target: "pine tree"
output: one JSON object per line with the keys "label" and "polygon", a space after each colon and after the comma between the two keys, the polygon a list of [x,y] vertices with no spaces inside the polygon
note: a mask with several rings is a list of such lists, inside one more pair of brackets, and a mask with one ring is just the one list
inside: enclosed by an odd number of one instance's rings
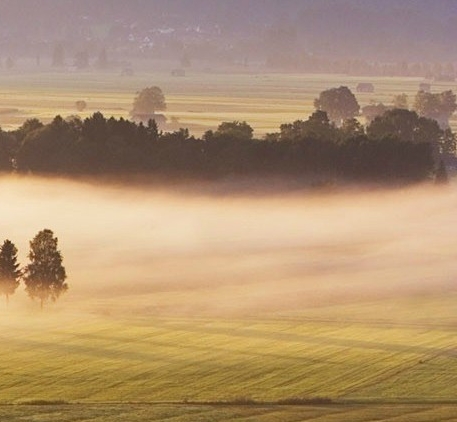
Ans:
{"label": "pine tree", "polygon": [[62,262],[63,258],[61,253],[57,248],[58,239],[54,235],[52,231],[48,229],[44,229],[38,233],[30,243],[30,251],[28,256],[31,262],[25,267],[25,272],[24,280],[27,292],[32,299],[36,298],[40,300],[40,307],[43,308],[44,302],[50,299],[54,301],[69,288],[65,281],[66,277],[66,272]]}
{"label": "pine tree", "polygon": [[17,249],[11,241],[7,239],[0,248],[0,293],[5,295],[7,304],[9,301],[9,296],[13,294],[19,285],[19,279],[21,275],[21,271],[19,269],[19,264],[17,261]]}

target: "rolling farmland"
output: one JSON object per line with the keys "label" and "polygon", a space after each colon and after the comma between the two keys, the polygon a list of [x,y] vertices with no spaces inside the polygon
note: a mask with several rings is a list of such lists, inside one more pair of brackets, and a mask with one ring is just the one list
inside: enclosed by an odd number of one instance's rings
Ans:
{"label": "rolling farmland", "polygon": [[[401,421],[457,420],[455,326],[457,319],[456,311],[447,307],[457,300],[454,294],[446,297],[421,297],[336,306],[328,313],[322,308],[287,315],[282,314],[237,319],[198,317],[111,316],[98,313],[70,315],[61,308],[48,310],[44,315],[15,311],[1,323],[2,346],[1,350],[0,415],[8,415],[8,420],[21,420],[25,417],[49,421],[92,420],[102,421],[195,420],[295,421],[299,420],[346,421],[392,420]],[[286,399],[328,397],[334,404],[289,406],[274,404]],[[421,306],[422,315],[435,315],[429,321],[412,317]],[[52,403],[60,400],[69,403],[40,406],[27,404],[41,401]],[[371,306],[378,311],[376,317],[367,315]],[[403,312],[406,320],[396,321]],[[224,405],[224,400],[235,404]],[[101,305],[93,302],[94,309]]]}
{"label": "rolling farmland", "polygon": [[245,319],[236,320],[196,318],[140,318],[123,321],[91,315],[90,322],[62,322],[62,316],[58,317],[59,323],[52,322],[52,315],[37,316],[18,327],[12,322],[2,323],[2,342],[9,345],[1,349],[2,375],[0,382],[0,398],[3,403],[18,403],[29,400],[67,400],[71,402],[199,402],[228,401],[244,398],[261,402],[274,402],[292,398],[322,397],[359,402],[452,402],[457,395],[455,380],[457,369],[455,342],[455,326],[451,324],[435,325],[415,323],[393,324],[367,320],[363,322],[340,320],[317,321],[310,317]]}
{"label": "rolling farmland", "polygon": [[[247,205],[222,198],[200,215],[199,194],[189,202],[166,198],[150,199],[148,191],[136,206],[136,192],[126,194],[133,201],[120,205],[114,200],[120,191],[69,194],[75,186],[43,188],[47,182],[39,181],[27,188],[2,183],[4,195],[2,233],[20,241],[23,250],[38,223],[54,226],[62,240],[71,275],[69,293],[42,313],[30,306],[22,291],[8,307],[0,306],[0,419],[59,421],[209,421],[213,420],[262,421],[404,421],[457,420],[457,374],[455,262],[454,194],[449,192],[450,201],[430,203],[429,191],[424,199],[413,198],[413,208],[405,205],[411,198],[407,191],[384,201],[400,205],[391,216],[380,201],[353,197],[340,208],[332,206],[332,199],[324,198],[323,222],[318,219],[322,207],[302,199],[293,213],[281,204],[281,198]],[[317,75],[247,74],[222,75],[191,72],[184,78],[173,78],[163,72],[141,72],[129,79],[110,72],[104,75],[45,72],[38,78],[28,73],[0,74],[0,124],[4,130],[15,128],[33,116],[48,122],[57,114],[68,116],[76,113],[74,102],[82,99],[89,103],[81,118],[100,110],[107,116],[128,117],[134,93],[146,85],[161,85],[168,101],[167,117],[175,119],[169,128],[189,127],[196,136],[224,121],[247,120],[259,136],[278,129],[279,124],[306,117],[313,111],[313,100],[323,89],[344,84],[353,89],[361,79],[375,83],[375,94],[356,94],[361,106],[373,100],[389,103],[394,94],[407,93],[411,102],[420,80],[411,78],[355,78]],[[328,398],[332,404],[298,406],[278,405],[282,400]],[[434,86],[434,92],[455,88],[451,83]],[[420,227],[425,250],[414,242]],[[71,197],[74,211],[59,207]],[[48,216],[48,209],[60,210],[58,216]],[[370,216],[365,220],[355,211],[360,209]],[[167,233],[172,221],[176,223],[176,232]],[[42,406],[30,405],[42,401],[57,404]],[[350,222],[360,224],[355,234]],[[97,202],[100,197],[108,202],[102,206]],[[346,219],[339,227],[340,212]],[[77,219],[90,214],[91,221]],[[74,224],[81,233],[74,237]],[[22,224],[13,225],[19,215]],[[424,284],[410,288],[418,280]],[[340,240],[333,244],[335,232]]]}
{"label": "rolling farmland", "polygon": [[[346,84],[356,95],[360,105],[364,106],[373,101],[390,105],[395,94],[407,93],[411,106],[421,78],[383,78],[353,77],[342,75],[320,75],[265,73],[218,74],[192,70],[184,77],[171,77],[168,71],[147,71],[147,66],[143,63],[143,70],[131,77],[121,77],[116,71],[103,73],[89,72],[57,72],[43,71],[38,73],[20,72],[12,74],[6,72],[0,73],[0,126],[5,130],[16,128],[29,118],[37,118],[47,123],[58,113],[64,117],[78,114],[84,118],[99,110],[107,116],[128,118],[135,93],[147,86],[156,85],[163,89],[168,107],[165,114],[168,119],[167,130],[175,130],[181,127],[189,128],[192,133],[199,137],[207,129],[214,129],[223,121],[247,121],[255,130],[256,137],[279,129],[280,124],[307,118],[314,110],[313,101],[323,90]],[[375,87],[375,93],[356,93],[356,85],[362,81],[372,82]],[[454,82],[437,82],[432,85],[433,92],[440,92],[449,89],[457,90]],[[77,112],[75,102],[79,100],[87,101],[87,108],[82,112]],[[454,120],[450,124],[454,129]]]}

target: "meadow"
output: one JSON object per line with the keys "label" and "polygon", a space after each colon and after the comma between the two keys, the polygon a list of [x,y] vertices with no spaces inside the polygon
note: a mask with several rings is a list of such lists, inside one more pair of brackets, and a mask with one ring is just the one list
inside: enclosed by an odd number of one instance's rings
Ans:
{"label": "meadow", "polygon": [[[374,101],[390,105],[395,94],[406,93],[411,105],[422,78],[359,77],[342,75],[318,75],[251,72],[227,74],[201,70],[188,70],[185,77],[172,77],[169,70],[155,69],[153,65],[144,64],[132,77],[121,77],[118,71],[103,72],[89,71],[85,72],[55,71],[45,69],[32,72],[27,69],[10,72],[0,71],[0,125],[4,130],[15,129],[27,119],[36,117],[46,123],[58,114],[64,116],[79,115],[84,118],[99,110],[107,116],[128,118],[135,93],[148,86],[156,85],[162,88],[166,98],[168,108],[165,114],[168,119],[168,125],[164,130],[175,130],[181,127],[189,128],[196,137],[209,129],[214,129],[223,121],[247,121],[255,130],[255,135],[260,137],[267,133],[277,131],[280,124],[307,118],[314,110],[313,102],[323,90],[342,85],[348,86],[355,94],[362,107]],[[449,89],[456,90],[456,84],[451,82],[432,82],[432,92],[439,92]],[[375,87],[375,93],[356,93],[356,87],[359,82],[372,82]],[[86,101],[87,107],[82,113],[76,110],[75,103],[78,99]],[[456,129],[456,122],[452,119],[451,126]]]}
{"label": "meadow", "polygon": [[[454,211],[457,204],[455,187],[440,192],[427,187],[389,192],[354,191],[318,194],[299,191],[268,195],[254,186],[234,194],[228,186],[173,187],[153,190],[113,185],[101,187],[96,183],[26,178],[1,178],[0,234],[15,241],[25,264],[28,241],[44,226],[56,231],[69,275],[70,291],[42,312],[20,289],[8,305],[0,305],[0,419],[46,421],[266,421],[406,421],[457,420],[456,268]],[[141,70],[132,77],[121,77],[117,72],[95,73],[4,71],[0,73],[0,127],[13,130],[30,117],[49,122],[56,114],[88,116],[96,111],[127,118],[135,92],[148,85],[159,85],[167,96],[169,128],[188,127],[196,136],[224,121],[245,120],[254,127],[257,137],[277,129],[281,123],[306,118],[313,110],[313,101],[323,89],[347,84],[354,91],[358,81],[374,82],[375,94],[355,94],[362,106],[373,100],[388,104],[395,94],[406,92],[411,102],[421,80],[412,78],[373,78],[288,74],[241,73],[228,75],[190,70],[185,78],[170,77],[169,72]],[[333,404],[297,406],[279,405],[282,400],[327,397]],[[80,114],[74,109],[76,100],[85,100],[89,107]],[[450,83],[433,85],[433,92],[456,88]],[[46,400],[50,405],[31,405]]]}

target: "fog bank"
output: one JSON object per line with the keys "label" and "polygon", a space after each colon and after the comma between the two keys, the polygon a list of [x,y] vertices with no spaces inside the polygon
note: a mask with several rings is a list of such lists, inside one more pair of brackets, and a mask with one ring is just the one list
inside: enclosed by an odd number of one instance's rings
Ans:
{"label": "fog bank", "polygon": [[[375,300],[379,298],[455,291],[457,274],[455,210],[457,206],[457,190],[453,188],[420,187],[391,191],[357,191],[334,193],[300,192],[265,195],[213,195],[202,192],[113,186],[96,186],[84,183],[42,179],[9,177],[0,179],[0,189],[2,193],[0,232],[2,239],[10,238],[20,250],[20,263],[27,264],[28,241],[41,229],[50,228],[58,238],[68,275],[69,291],[51,308],[66,312],[154,315],[256,315],[260,313],[299,311],[333,304]],[[11,300],[12,306],[27,308],[33,305],[20,288]]]}

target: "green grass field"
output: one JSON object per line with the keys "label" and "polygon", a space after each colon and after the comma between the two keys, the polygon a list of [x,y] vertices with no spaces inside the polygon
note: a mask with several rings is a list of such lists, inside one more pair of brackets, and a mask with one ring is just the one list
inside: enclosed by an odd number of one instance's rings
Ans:
{"label": "green grass field", "polygon": [[[18,72],[12,74],[4,72],[0,74],[0,125],[5,130],[17,127],[27,118],[37,117],[46,123],[57,114],[64,116],[79,114],[82,118],[100,110],[107,116],[128,118],[132,102],[136,92],[147,86],[156,85],[162,87],[169,107],[165,113],[169,122],[168,131],[187,126],[195,135],[200,136],[205,130],[214,129],[222,122],[235,120],[246,121],[254,127],[257,137],[279,129],[280,124],[306,118],[314,111],[313,102],[322,90],[346,84],[356,95],[361,107],[372,101],[390,104],[394,95],[401,93],[407,93],[411,104],[421,82],[420,78],[386,78],[352,77],[341,75],[317,75],[268,73],[220,74],[189,70],[186,77],[171,77],[169,72],[144,70],[131,77],[122,77],[116,72],[97,73],[93,72],[80,73],[43,71],[38,73]],[[355,93],[356,85],[362,81],[369,81],[375,85],[375,93]],[[437,93],[447,89],[456,90],[456,83],[434,83],[432,90]],[[76,100],[85,100],[89,106],[84,112],[78,113],[75,107]]]}
{"label": "green grass field", "polygon": [[[351,318],[351,308],[342,307],[338,317],[326,318],[322,309],[317,316],[310,314],[237,319],[181,317],[106,317],[91,315],[86,320],[59,314],[29,316],[17,323],[13,319],[2,322],[1,333],[3,346],[0,350],[0,400],[4,403],[16,403],[26,400],[64,400],[81,402],[132,401],[146,402],[225,401],[243,397],[263,402],[294,398],[328,397],[334,400],[421,402],[455,401],[457,396],[457,352],[455,348],[455,334],[456,312],[450,312],[449,319],[434,318],[430,321],[407,320],[396,323],[387,319]],[[411,305],[410,312],[420,304],[423,313],[432,313],[433,306],[440,306],[439,301],[434,304],[419,300]],[[408,306],[408,302],[375,304],[373,309],[385,307],[391,312]],[[451,305],[457,297],[453,294],[446,305]]]}
{"label": "green grass field", "polygon": [[[304,311],[273,313],[244,318],[155,316],[153,312],[140,315],[121,308],[117,313],[108,302],[89,301],[87,305],[93,312],[75,313],[65,310],[65,303],[41,313],[37,310],[22,312],[16,309],[2,312],[0,360],[0,418],[7,414],[10,420],[81,421],[146,421],[153,420],[232,421],[361,421],[448,421],[457,420],[457,357],[455,329],[457,324],[456,293],[443,295],[422,295],[400,299],[386,299],[314,308]],[[309,398],[326,397],[335,401],[332,405],[278,406],[275,402],[290,398]],[[26,405],[35,400],[65,400],[69,405],[37,406]],[[205,402],[238,402],[246,399],[257,401],[257,405],[205,405]]]}

